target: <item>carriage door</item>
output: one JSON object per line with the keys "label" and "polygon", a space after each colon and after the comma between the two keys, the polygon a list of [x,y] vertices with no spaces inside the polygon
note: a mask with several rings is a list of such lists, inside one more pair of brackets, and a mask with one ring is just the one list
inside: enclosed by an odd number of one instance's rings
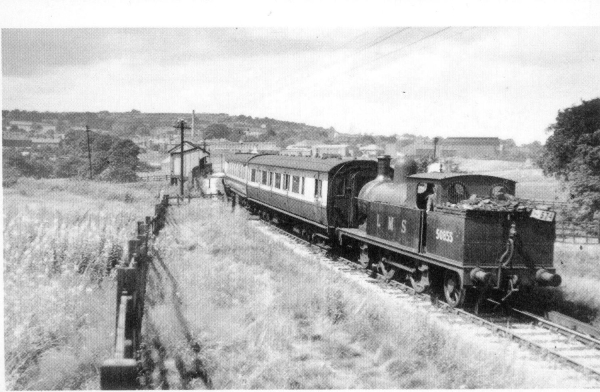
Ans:
{"label": "carriage door", "polygon": [[319,223],[324,224],[324,220],[325,212],[323,206],[323,199],[322,178],[319,173],[316,173],[314,177],[306,177],[305,181],[314,181],[314,192],[313,215],[313,219]]}
{"label": "carriage door", "polygon": [[348,211],[348,220],[349,224],[348,227],[359,227],[359,217],[358,202],[357,197],[364,185],[375,178],[373,174],[374,173],[362,171],[358,171],[353,173],[350,177],[351,191],[350,201]]}
{"label": "carriage door", "polygon": [[351,201],[351,196],[350,177],[345,173],[337,173],[333,180],[334,203],[333,210],[333,222],[329,222],[337,227],[348,227],[349,212]]}

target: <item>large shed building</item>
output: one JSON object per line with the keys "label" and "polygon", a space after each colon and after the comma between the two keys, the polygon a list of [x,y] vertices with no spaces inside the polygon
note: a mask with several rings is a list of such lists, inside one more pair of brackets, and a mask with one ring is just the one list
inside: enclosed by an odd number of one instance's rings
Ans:
{"label": "large shed building", "polygon": [[439,144],[440,156],[446,158],[454,157],[473,158],[497,158],[501,150],[501,146],[500,139],[496,137],[450,137],[442,140]]}

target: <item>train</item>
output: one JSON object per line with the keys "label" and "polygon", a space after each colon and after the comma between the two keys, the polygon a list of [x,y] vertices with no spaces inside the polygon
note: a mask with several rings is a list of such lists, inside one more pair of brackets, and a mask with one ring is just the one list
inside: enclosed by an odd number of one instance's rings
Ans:
{"label": "train", "polygon": [[355,159],[327,159],[259,154],[235,154],[225,159],[223,185],[227,196],[266,220],[287,226],[309,241],[325,243],[367,268],[380,271],[386,278],[407,281],[417,293],[429,292],[438,293],[451,307],[460,307],[477,292],[477,302],[491,293],[499,293],[502,301],[521,290],[525,291],[535,286],[560,286],[561,280],[554,267],[555,213],[545,206],[533,206],[515,198],[516,181],[486,174],[441,172],[416,173],[414,161],[398,158],[392,168],[390,156],[380,156],[377,160]]}

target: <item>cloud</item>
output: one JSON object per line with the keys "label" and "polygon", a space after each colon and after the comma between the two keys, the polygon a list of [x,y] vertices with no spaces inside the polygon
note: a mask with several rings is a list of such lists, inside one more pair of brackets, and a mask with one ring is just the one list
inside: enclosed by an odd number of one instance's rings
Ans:
{"label": "cloud", "polygon": [[162,64],[171,64],[219,58],[252,57],[333,50],[346,36],[338,29],[291,29],[259,28],[255,29],[237,28],[180,29],[3,29],[2,40],[2,56],[3,74],[7,76],[24,76],[49,72],[56,67],[78,67],[116,59],[127,59],[132,61],[155,62]]}

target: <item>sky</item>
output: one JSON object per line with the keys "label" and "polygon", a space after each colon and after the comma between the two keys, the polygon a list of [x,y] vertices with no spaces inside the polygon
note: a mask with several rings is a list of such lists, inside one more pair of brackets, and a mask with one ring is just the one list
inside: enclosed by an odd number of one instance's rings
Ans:
{"label": "sky", "polygon": [[409,133],[431,137],[468,136],[511,138],[520,144],[546,140],[546,130],[560,110],[600,96],[600,27],[565,27],[405,26],[391,27],[350,26],[333,28],[314,27],[132,28],[4,28],[1,32],[2,60],[2,108],[44,111],[100,111],[123,112],[135,109],[145,112],[204,112],[267,117],[333,128],[341,132],[387,135]]}

